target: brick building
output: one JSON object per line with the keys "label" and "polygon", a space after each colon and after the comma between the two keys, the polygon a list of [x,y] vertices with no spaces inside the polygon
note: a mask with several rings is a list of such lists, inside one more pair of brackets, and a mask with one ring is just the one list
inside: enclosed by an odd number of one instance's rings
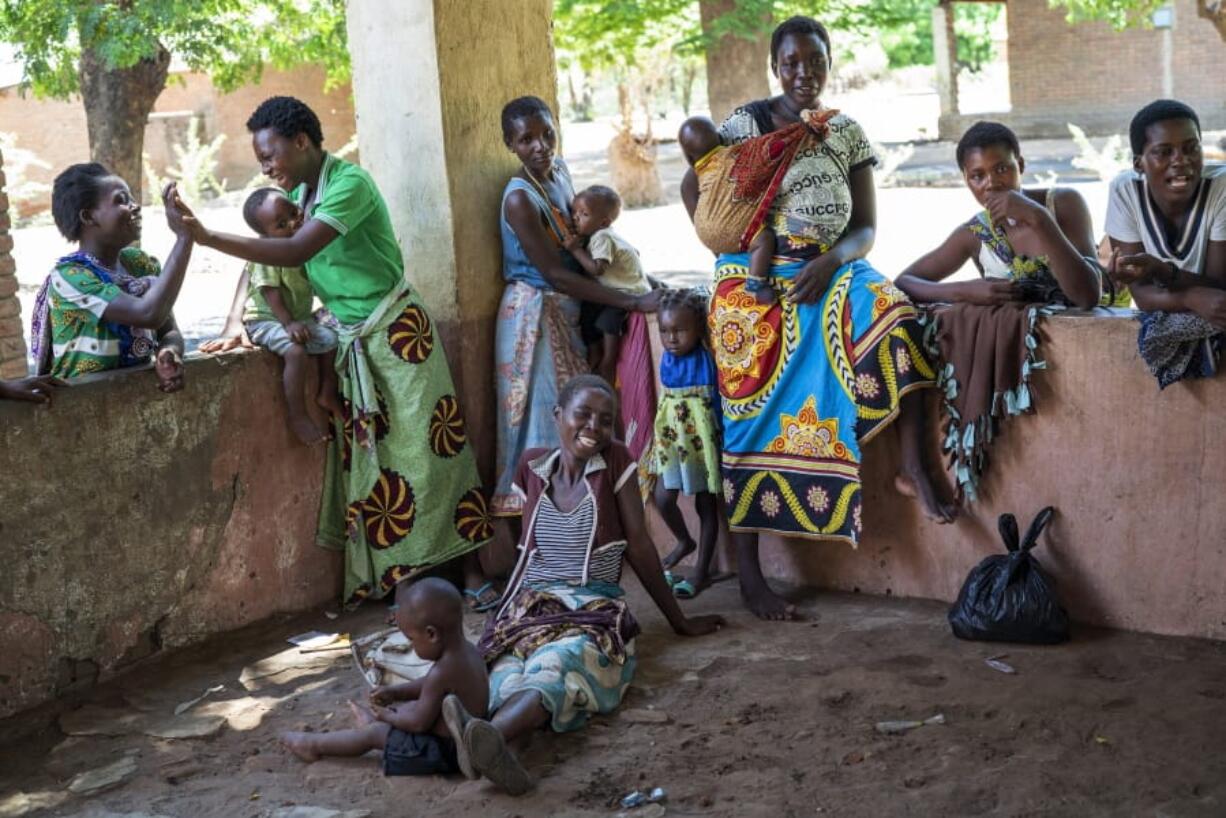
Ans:
{"label": "brick building", "polygon": [[[206,143],[222,133],[228,136],[219,150],[217,176],[239,189],[258,172],[244,123],[256,106],[268,96],[291,95],[303,99],[320,117],[327,149],[340,149],[355,135],[355,125],[351,89],[347,84],[324,93],[324,70],[315,66],[303,66],[288,72],[265,70],[262,81],[225,94],[216,89],[205,74],[177,72],[159,96],[146,129],[144,150],[156,172],[161,174],[175,162],[174,146],[182,143],[191,119],[199,117],[201,137]],[[50,168],[28,167],[25,173],[26,180],[49,184],[60,170],[72,163],[90,160],[84,107],[78,98],[66,101],[37,99],[28,94],[23,96],[13,77],[7,87],[0,87],[0,130],[16,134],[16,145],[37,155]],[[22,207],[22,216],[49,207],[49,195],[45,203],[34,202]]]}
{"label": "brick building", "polygon": [[[1171,96],[1195,107],[1206,129],[1226,129],[1226,96],[1223,92],[1223,80],[1226,76],[1226,43],[1210,22],[1197,16],[1195,0],[1174,0],[1171,27],[1115,31],[1105,22],[1067,23],[1064,7],[1050,8],[1047,0],[1007,0],[1008,66],[1010,99],[998,113],[958,114],[956,82],[949,82],[951,57],[943,37],[937,37],[937,70],[943,77],[940,137],[956,139],[971,122],[989,117],[1003,121],[1023,136],[1068,136],[1066,123],[1075,123],[1090,133],[1124,133],[1134,112],[1152,99]],[[945,9],[938,5],[935,20],[938,30],[945,28]]]}

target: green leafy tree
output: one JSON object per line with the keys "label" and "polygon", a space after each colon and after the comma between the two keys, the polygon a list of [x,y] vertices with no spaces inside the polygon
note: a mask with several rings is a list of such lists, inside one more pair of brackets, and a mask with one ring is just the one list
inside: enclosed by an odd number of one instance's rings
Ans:
{"label": "green leafy tree", "polygon": [[[1062,6],[1066,8],[1069,22],[1092,20],[1105,20],[1118,29],[1135,26],[1151,26],[1154,11],[1168,4],[1167,0],[1050,0],[1053,6]],[[1221,37],[1226,42],[1226,4],[1219,0],[1196,0],[1197,15],[1213,24]]]}
{"label": "green leafy tree", "polygon": [[259,79],[264,64],[285,68],[302,63],[318,63],[326,67],[329,86],[345,81],[349,71],[343,0],[0,0],[0,39],[13,45],[24,67],[27,84],[37,96],[66,99],[79,92],[85,108],[91,156],[127,180],[139,197],[144,132],[150,111],[167,82],[172,54],[193,70],[209,73],[217,86],[226,91]]}

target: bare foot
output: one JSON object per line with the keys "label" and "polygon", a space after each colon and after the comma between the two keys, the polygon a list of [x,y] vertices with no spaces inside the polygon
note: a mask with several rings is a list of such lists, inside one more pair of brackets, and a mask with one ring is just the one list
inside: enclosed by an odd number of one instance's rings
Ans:
{"label": "bare foot", "polygon": [[306,763],[312,763],[320,759],[320,755],[314,750],[312,741],[313,737],[311,734],[302,732],[287,732],[280,735],[282,742],[293,754]]}
{"label": "bare foot", "polygon": [[372,712],[368,709],[351,700],[347,702],[350,709],[355,723],[357,727],[364,727],[376,721]]}
{"label": "bare foot", "polygon": [[317,404],[325,409],[332,418],[341,418],[343,415],[343,408],[338,395],[334,390],[326,389],[322,389],[316,398]]}
{"label": "bare foot", "polygon": [[312,446],[326,442],[329,438],[328,434],[321,431],[309,417],[290,418],[290,427],[301,443],[308,446]]}
{"label": "bare foot", "polygon": [[755,616],[768,621],[798,621],[801,617],[795,607],[773,592],[764,582],[758,587],[747,588],[743,581],[741,591],[743,603]]}
{"label": "bare foot", "polygon": [[957,505],[941,502],[937,494],[936,488],[925,473],[901,471],[895,476],[895,487],[900,493],[917,501],[925,517],[939,524],[946,524],[952,522],[958,513]]}
{"label": "bare foot", "polygon": [[685,541],[679,541],[671,552],[662,559],[662,565],[665,570],[670,570],[696,549],[697,545],[694,540],[690,539]]}

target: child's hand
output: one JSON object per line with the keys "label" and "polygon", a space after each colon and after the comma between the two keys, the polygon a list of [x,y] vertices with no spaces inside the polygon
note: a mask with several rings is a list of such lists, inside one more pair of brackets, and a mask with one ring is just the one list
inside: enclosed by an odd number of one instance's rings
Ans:
{"label": "child's hand", "polygon": [[563,243],[564,248],[572,253],[579,249],[582,249],[584,244],[584,237],[576,233],[570,233],[564,238]]}
{"label": "child's hand", "polygon": [[240,347],[245,348],[255,348],[247,337],[244,331],[234,335],[226,335],[204,342],[198,347],[198,351],[205,353],[217,353],[226,352]]}
{"label": "child's hand", "polygon": [[390,723],[390,719],[394,711],[389,708],[372,702],[371,707],[371,712],[375,719],[381,722]]}
{"label": "child's hand", "polygon": [[386,706],[390,704],[394,701],[389,686],[382,685],[372,689],[369,695],[369,699],[372,706]]}
{"label": "child's hand", "polygon": [[301,344],[305,344],[310,341],[311,335],[309,329],[303,322],[297,321],[292,321],[283,326],[292,341]]}

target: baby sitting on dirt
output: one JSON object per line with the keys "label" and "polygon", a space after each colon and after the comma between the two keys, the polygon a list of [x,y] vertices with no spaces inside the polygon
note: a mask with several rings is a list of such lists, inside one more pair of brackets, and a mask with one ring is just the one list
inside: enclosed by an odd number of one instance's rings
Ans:
{"label": "baby sitting on dirt", "polygon": [[[358,726],[354,729],[321,733],[287,732],[281,736],[283,743],[303,761],[313,762],[324,756],[358,756],[376,748],[383,751],[384,775],[425,775],[460,771],[456,747],[442,717],[443,699],[453,693],[469,712],[485,714],[489,703],[488,675],[481,654],[466,638],[462,627],[463,605],[459,592],[448,582],[435,578],[427,578],[410,584],[404,581],[396,587],[396,624],[411,641],[418,657],[435,663],[426,676],[408,683],[377,687],[371,691],[369,708],[350,702]],[[393,702],[408,702],[394,707]]]}

